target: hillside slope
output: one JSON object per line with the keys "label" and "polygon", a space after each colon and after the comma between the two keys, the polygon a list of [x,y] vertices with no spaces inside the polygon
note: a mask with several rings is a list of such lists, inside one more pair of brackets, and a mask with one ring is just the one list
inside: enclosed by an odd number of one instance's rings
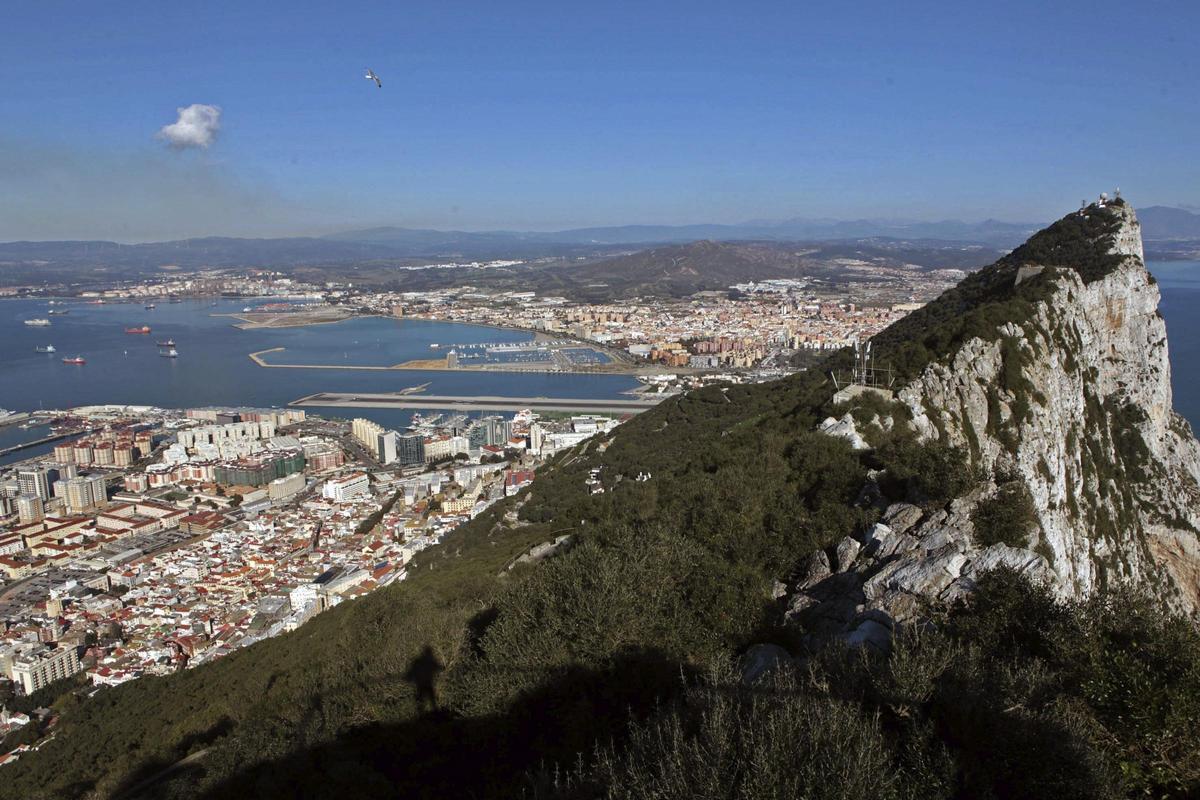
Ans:
{"label": "hillside slope", "polygon": [[781,278],[817,278],[833,282],[864,277],[856,269],[867,265],[879,269],[972,269],[988,264],[998,253],[987,248],[944,242],[881,240],[834,242],[770,242],[740,241],[728,242],[704,241],[655,248],[557,270],[534,273],[526,277],[534,287],[568,293],[576,297],[593,299],[638,296],[683,297],[702,291],[725,291],[734,284]]}
{"label": "hillside slope", "polygon": [[[411,564],[409,580],[325,612],[298,630],[191,671],[126,684],[86,700],[66,699],[55,738],[4,769],[0,797],[605,797],[1052,797],[1185,796],[1200,789],[1200,640],[1191,622],[1164,613],[1165,604],[1194,614],[1196,442],[1170,408],[1169,372],[1154,288],[1141,264],[1133,213],[1118,203],[1067,217],[876,338],[877,365],[893,370],[895,400],[868,392],[836,405],[830,373],[847,371],[850,355],[836,353],[820,369],[771,384],[709,388],[678,397],[553,461],[527,491],[477,518]],[[506,569],[515,556],[567,532],[573,547],[537,566]],[[583,482],[596,467],[607,491],[591,495]],[[1129,592],[1124,579],[1156,597]]]}

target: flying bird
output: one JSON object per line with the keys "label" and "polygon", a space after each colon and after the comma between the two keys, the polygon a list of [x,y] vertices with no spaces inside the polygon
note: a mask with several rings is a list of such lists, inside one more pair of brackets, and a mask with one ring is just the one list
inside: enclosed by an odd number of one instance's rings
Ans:
{"label": "flying bird", "polygon": [[364,77],[369,80],[373,80],[376,84],[378,88],[382,88],[382,84],[380,78],[369,68],[367,68],[366,73]]}

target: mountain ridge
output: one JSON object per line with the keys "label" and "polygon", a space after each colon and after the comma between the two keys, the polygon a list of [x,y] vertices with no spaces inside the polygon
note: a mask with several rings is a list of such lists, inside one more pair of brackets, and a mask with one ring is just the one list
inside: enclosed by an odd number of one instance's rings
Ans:
{"label": "mountain ridge", "polygon": [[[1070,214],[994,265],[978,272],[929,307],[952,306],[958,315],[952,347],[933,359],[917,358],[910,334],[932,315],[921,311],[876,338],[878,359],[895,358],[902,376],[892,406],[873,404],[867,420],[851,400],[822,426],[857,442],[871,437],[870,428],[912,425],[922,441],[937,442],[969,454],[981,480],[940,514],[929,516],[903,503],[888,505],[880,525],[843,544],[855,553],[834,593],[815,579],[791,597],[793,612],[849,637],[879,634],[877,618],[855,614],[834,625],[822,608],[862,596],[867,610],[885,613],[890,624],[912,620],[918,600],[948,601],[968,592],[982,570],[1002,565],[1050,583],[1059,596],[1078,601],[1116,584],[1129,583],[1155,593],[1163,602],[1194,618],[1200,613],[1200,451],[1189,426],[1172,408],[1169,360],[1157,286],[1145,269],[1138,219],[1127,205],[1115,203]],[[1026,518],[1029,530],[998,541],[983,533],[994,515]],[[964,286],[983,287],[987,301],[974,307],[959,301]],[[970,318],[1001,307],[1008,313]]]}

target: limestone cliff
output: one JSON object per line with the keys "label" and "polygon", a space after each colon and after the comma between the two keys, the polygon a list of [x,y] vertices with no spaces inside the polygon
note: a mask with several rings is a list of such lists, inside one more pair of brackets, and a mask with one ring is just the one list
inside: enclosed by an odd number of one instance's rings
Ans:
{"label": "limestone cliff", "polygon": [[[793,615],[802,616],[810,628],[870,641],[895,619],[910,617],[922,598],[949,598],[970,588],[972,575],[1000,562],[1045,576],[1063,597],[1083,597],[1107,582],[1130,581],[1150,589],[1174,607],[1194,615],[1200,610],[1200,448],[1187,423],[1173,411],[1167,339],[1156,283],[1145,269],[1139,226],[1131,206],[1120,201],[1088,207],[1051,227],[977,278],[980,300],[947,310],[948,297],[936,301],[927,317],[961,311],[985,321],[894,389],[902,413],[923,441],[937,440],[967,451],[981,481],[964,496],[935,511],[901,503],[886,509],[883,522],[856,541],[843,542],[836,554],[816,554],[790,600]],[[1026,494],[1036,517],[1025,546],[985,545],[975,531],[976,508],[1002,492]],[[888,332],[893,342],[919,328]]]}

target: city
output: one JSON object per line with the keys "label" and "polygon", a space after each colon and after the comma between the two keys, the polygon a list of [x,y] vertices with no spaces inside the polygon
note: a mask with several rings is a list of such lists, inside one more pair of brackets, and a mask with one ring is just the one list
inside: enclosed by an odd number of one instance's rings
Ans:
{"label": "city", "polygon": [[[93,687],[115,685],[146,675],[162,675],[217,659],[236,649],[295,628],[330,607],[405,578],[408,560],[490,505],[528,485],[542,462],[618,425],[613,417],[579,415],[545,419],[527,411],[510,416],[416,415],[408,431],[387,430],[365,418],[346,422],[310,417],[302,410],[216,409],[169,410],[122,407],[79,408],[55,423],[87,431],[55,444],[51,455],[18,463],[0,473],[0,616],[7,621],[0,637],[0,670],[26,696],[82,673]],[[1,722],[0,736],[28,722],[17,716]]]}

